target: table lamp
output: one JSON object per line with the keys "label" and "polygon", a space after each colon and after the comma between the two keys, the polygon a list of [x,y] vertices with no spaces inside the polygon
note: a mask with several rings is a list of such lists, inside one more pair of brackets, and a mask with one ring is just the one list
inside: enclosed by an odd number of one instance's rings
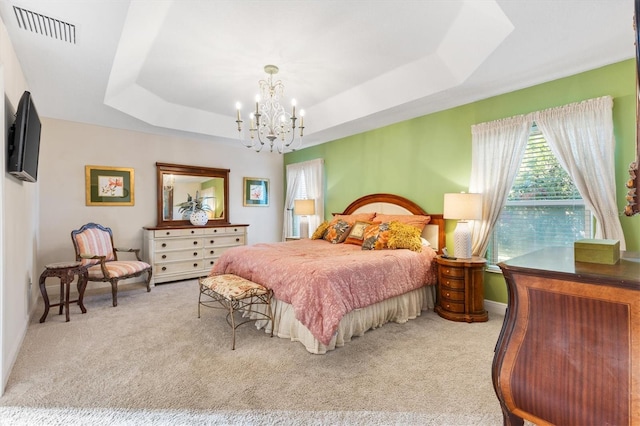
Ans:
{"label": "table lamp", "polygon": [[300,225],[300,238],[302,239],[309,238],[309,230],[308,215],[315,215],[315,200],[311,199],[295,199],[294,202],[294,214],[301,216]]}
{"label": "table lamp", "polygon": [[454,232],[454,256],[465,259],[472,257],[472,236],[471,229],[468,225],[468,220],[478,220],[482,218],[482,195],[477,193],[461,193],[448,193],[444,194],[444,210],[443,215],[444,219],[455,219],[459,221]]}

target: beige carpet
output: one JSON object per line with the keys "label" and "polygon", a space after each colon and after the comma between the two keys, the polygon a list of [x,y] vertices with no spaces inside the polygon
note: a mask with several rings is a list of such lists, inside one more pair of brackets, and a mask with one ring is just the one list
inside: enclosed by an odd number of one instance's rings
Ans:
{"label": "beige carpet", "polygon": [[88,312],[84,315],[73,305],[69,324],[53,308],[44,324],[37,323],[44,309],[40,300],[4,394],[0,399],[0,425],[147,424],[266,424],[341,425],[345,424],[442,425],[501,425],[502,415],[491,382],[491,361],[503,318],[492,314],[488,323],[457,323],[445,320],[430,311],[405,324],[387,324],[326,355],[310,355],[301,344],[268,335],[248,324],[238,329],[236,351],[230,351],[230,332],[222,310],[205,309],[201,319],[197,318],[198,282],[192,280],[156,286],[149,294],[142,287],[134,286],[118,293],[119,306],[113,309],[109,292],[88,289],[85,302]]}

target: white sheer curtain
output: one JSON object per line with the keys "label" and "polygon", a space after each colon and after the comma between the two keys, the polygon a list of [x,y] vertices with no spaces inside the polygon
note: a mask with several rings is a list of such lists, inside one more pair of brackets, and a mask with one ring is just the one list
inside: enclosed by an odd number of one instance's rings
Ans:
{"label": "white sheer curtain", "polygon": [[315,200],[315,210],[316,214],[308,217],[310,233],[315,231],[324,218],[324,159],[315,159],[309,161],[298,163],[290,164],[286,166],[286,181],[287,185],[283,215],[283,219],[282,241],[286,239],[288,230],[292,227],[292,216],[290,212],[293,208],[295,195],[302,179],[304,179],[308,198]]}
{"label": "white sheer curtain", "polygon": [[621,251],[627,247],[619,218],[616,197],[614,154],[615,148],[615,141],[612,116],[613,100],[610,96],[598,98],[533,113],[535,122],[545,137],[553,153],[572,179],[585,203],[594,215],[597,220],[595,238],[619,239]]}
{"label": "white sheer curtain", "polygon": [[527,143],[533,120],[528,116],[517,116],[509,118],[486,123],[482,123],[472,126],[472,165],[469,192],[483,194],[483,216],[481,221],[475,221],[472,232],[472,251],[474,255],[483,255],[487,248],[491,234],[500,214],[519,168]]}

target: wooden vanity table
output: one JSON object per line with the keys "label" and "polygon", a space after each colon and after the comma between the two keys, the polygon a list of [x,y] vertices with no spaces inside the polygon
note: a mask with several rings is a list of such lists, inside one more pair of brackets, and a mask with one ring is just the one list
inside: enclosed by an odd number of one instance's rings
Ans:
{"label": "wooden vanity table", "polygon": [[573,247],[544,249],[500,263],[508,288],[508,307],[503,326],[495,351],[492,375],[494,387],[502,408],[505,425],[523,425],[523,419],[539,424],[572,425],[623,425],[640,424],[640,253],[622,252],[620,261],[614,265],[574,262]]}

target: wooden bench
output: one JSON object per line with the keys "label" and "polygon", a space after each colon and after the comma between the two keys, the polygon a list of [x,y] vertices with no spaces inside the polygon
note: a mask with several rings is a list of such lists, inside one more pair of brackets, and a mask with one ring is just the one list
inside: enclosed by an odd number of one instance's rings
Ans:
{"label": "wooden bench", "polygon": [[[260,320],[271,321],[271,338],[273,334],[273,313],[271,308],[272,290],[253,282],[232,274],[222,274],[199,279],[199,289],[198,318],[200,318],[200,306],[224,309],[228,311],[226,318],[227,322],[232,328],[232,350],[235,349],[235,329],[243,324]],[[242,311],[242,320],[236,324],[234,313]],[[266,305],[266,313],[252,309],[258,305]]]}

